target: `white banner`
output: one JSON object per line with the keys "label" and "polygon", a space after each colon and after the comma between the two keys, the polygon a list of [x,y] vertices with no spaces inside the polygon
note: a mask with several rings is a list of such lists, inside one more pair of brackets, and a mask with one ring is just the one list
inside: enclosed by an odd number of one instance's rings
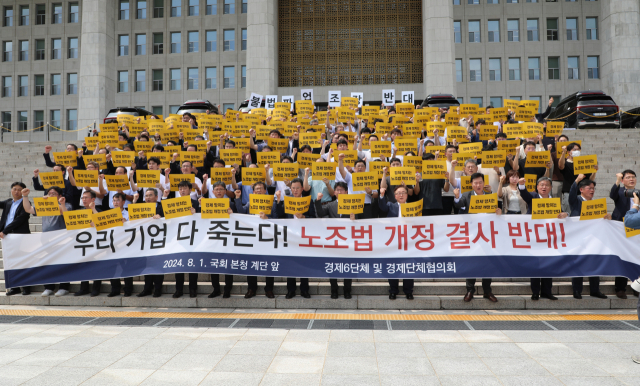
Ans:
{"label": "white banner", "polygon": [[359,98],[358,99],[359,103],[358,102],[358,107],[362,107],[363,103],[363,93],[361,92],[351,92],[351,97]]}
{"label": "white banner", "polygon": [[267,95],[265,101],[265,107],[268,109],[274,109],[275,107],[275,103],[278,102],[278,96],[276,95]]}
{"label": "white banner", "polygon": [[382,102],[383,106],[394,106],[395,104],[395,89],[384,89],[386,90],[382,90]]}
{"label": "white banner", "polygon": [[313,102],[314,101],[313,94],[313,89],[301,89],[301,100],[309,100]]}
{"label": "white banner", "polygon": [[402,94],[402,103],[409,103],[414,104],[414,91],[403,91]]}
{"label": "white banner", "polygon": [[341,105],[341,93],[340,89],[335,91],[329,91],[328,94],[328,105],[331,107],[340,107]]}
{"label": "white banner", "polygon": [[259,94],[255,93],[251,93],[251,96],[248,103],[248,109],[251,110],[255,108],[260,108],[262,102],[263,96]]}

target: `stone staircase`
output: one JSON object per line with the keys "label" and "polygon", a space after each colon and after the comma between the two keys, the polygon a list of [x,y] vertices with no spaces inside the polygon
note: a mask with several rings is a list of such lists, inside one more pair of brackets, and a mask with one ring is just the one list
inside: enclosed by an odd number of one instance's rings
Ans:
{"label": "stone staircase", "polygon": [[[231,297],[227,299],[218,298],[210,299],[206,296],[212,292],[209,275],[200,274],[199,279],[198,294],[197,298],[189,298],[188,294],[177,300],[171,297],[175,290],[175,275],[165,275],[162,298],[109,297],[110,287],[108,280],[103,282],[100,296],[92,298],[88,296],[40,297],[43,286],[32,287],[32,296],[17,295],[8,297],[0,293],[0,305],[6,304],[44,306],[112,306],[116,307],[205,308],[260,308],[283,309],[359,309],[396,310],[400,309],[423,310],[462,310],[485,309],[519,310],[620,309],[636,309],[637,299],[628,288],[628,300],[615,298],[613,277],[602,277],[601,290],[610,297],[604,300],[588,297],[589,285],[586,281],[582,300],[573,300],[570,278],[554,278],[554,294],[559,297],[558,301],[541,300],[532,302],[528,279],[495,279],[492,286],[494,294],[499,298],[499,303],[492,303],[482,298],[482,288],[478,280],[476,299],[469,303],[464,302],[465,285],[463,279],[432,279],[416,280],[414,292],[415,300],[409,301],[401,295],[394,301],[388,299],[388,285],[386,281],[376,280],[353,280],[352,299],[330,300],[330,288],[328,279],[311,279],[311,299],[304,299],[299,296],[285,300],[286,282],[283,278],[275,278],[275,300],[264,297],[264,281],[259,282],[258,296],[251,299],[244,299],[243,295],[247,290],[246,277],[236,275]],[[597,179],[596,198],[607,197],[611,186],[615,181],[615,174],[627,168],[638,171],[636,165],[640,158],[637,154],[637,145],[640,141],[640,130],[627,129],[623,130],[591,130],[565,131],[571,140],[582,140],[582,154],[597,154],[600,168]],[[48,170],[42,157],[44,143],[18,143],[14,144],[0,144],[0,160],[5,166],[0,172],[0,192],[4,192],[2,197],[8,197],[11,183],[15,181],[23,181],[30,188],[33,169]],[[29,225],[32,232],[41,232],[41,219],[32,217]],[[142,291],[144,278],[137,276],[134,280],[134,295]],[[0,290],[5,289],[2,256],[0,249]],[[62,151],[66,143],[52,142],[54,151]],[[79,283],[72,283],[71,292],[79,290]],[[613,211],[613,202],[607,198],[609,211]]]}

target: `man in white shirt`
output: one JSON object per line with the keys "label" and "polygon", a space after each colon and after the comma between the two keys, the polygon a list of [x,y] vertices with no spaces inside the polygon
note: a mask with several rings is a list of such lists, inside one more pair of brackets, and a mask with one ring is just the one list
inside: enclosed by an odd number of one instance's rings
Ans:
{"label": "man in white shirt", "polygon": [[[183,161],[181,168],[181,174],[194,174],[194,179],[195,183],[193,185],[193,189],[190,194],[192,199],[197,201],[201,197],[202,181],[197,177],[195,175],[192,171],[193,167],[191,161]],[[170,167],[165,170],[165,177],[170,181],[169,174],[170,176]],[[175,197],[177,198],[181,197],[180,191],[175,192]]]}

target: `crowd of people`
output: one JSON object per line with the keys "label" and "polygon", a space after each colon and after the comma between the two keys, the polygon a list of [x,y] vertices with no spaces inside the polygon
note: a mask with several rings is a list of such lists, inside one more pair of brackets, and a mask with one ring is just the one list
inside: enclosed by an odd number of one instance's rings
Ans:
{"label": "crowd of people", "polygon": [[[191,144],[180,132],[178,140],[162,138],[161,134],[146,130],[131,136],[127,122],[118,126],[118,148],[97,143],[94,149],[68,144],[65,151],[73,153],[78,166],[66,166],[51,158],[52,146],[45,146],[44,157],[46,167],[64,174],[64,187],[44,188],[37,168],[33,175],[33,189],[58,202],[61,215],[43,217],[42,232],[66,229],[62,212],[90,208],[94,213],[117,208],[126,222],[128,218],[127,206],[133,203],[156,203],[155,219],[164,217],[161,200],[174,197],[191,196],[192,213],[200,212],[200,198],[229,198],[229,213],[249,214],[250,195],[271,195],[275,197],[271,214],[260,213],[261,218],[337,218],[364,219],[402,216],[401,204],[422,202],[422,216],[467,214],[472,196],[496,193],[499,199],[496,215],[531,214],[533,198],[562,198],[562,211],[557,217],[580,216],[582,202],[593,200],[597,173],[574,175],[573,158],[580,156],[581,142],[571,142],[567,135],[546,135],[547,118],[553,99],[546,112],[535,115],[530,121],[542,123],[542,132],[519,140],[514,152],[509,152],[502,166],[483,167],[482,154],[498,150],[500,142],[509,139],[504,126],[517,122],[513,109],[494,122],[458,114],[458,125],[466,130],[464,138],[447,135],[449,129],[428,131],[425,124],[419,136],[403,136],[403,121],[412,123],[417,115],[397,114],[395,107],[387,107],[383,115],[363,115],[361,109],[353,108],[355,118],[341,122],[328,111],[302,115],[292,112],[289,117],[262,116],[260,123],[267,126],[279,121],[298,123],[288,137],[276,128],[269,131],[268,139],[287,139],[287,146],[277,149],[281,163],[296,163],[300,154],[315,154],[313,162],[337,162],[335,178],[313,179],[311,167],[300,167],[297,178],[275,182],[272,165],[259,163],[258,153],[274,151],[267,140],[258,140],[255,124],[238,138],[249,139],[249,148],[243,148],[241,162],[225,160],[224,151],[236,149],[238,140],[218,125],[213,129],[198,129],[200,116],[186,112],[180,119],[201,132]],[[0,238],[9,233],[29,233],[28,218],[39,214],[29,201],[31,191],[23,182],[14,182],[11,187],[11,198],[1,203],[3,211],[0,221]],[[394,167],[402,167],[410,157],[419,157],[423,160],[446,160],[447,170],[441,179],[423,179],[421,173],[415,173],[415,183],[392,185],[390,175]],[[613,183],[610,194],[615,203],[615,209],[609,219],[619,222],[630,209],[638,209],[638,201],[625,197],[624,190],[636,188],[636,173],[624,169]],[[358,214],[342,215],[338,213],[338,196],[347,194],[365,194],[364,211]],[[375,162],[385,163],[379,174],[378,189],[354,190],[354,174],[373,171]],[[552,293],[552,278],[531,278],[531,298],[557,300]],[[284,196],[301,197],[311,196],[312,202],[305,213],[284,214]],[[218,274],[211,276],[212,291],[209,297],[230,298],[233,275],[225,275],[223,289]],[[180,151],[169,155],[169,165],[163,164],[167,146],[177,146],[181,152],[203,152],[202,166],[196,166],[190,161],[180,162]],[[163,275],[146,275],[144,290],[135,296],[162,296]],[[136,172],[140,170],[160,170],[160,179],[155,188],[137,187]],[[114,278],[108,296],[132,296],[133,278]],[[74,179],[74,170],[99,170],[98,186],[82,186]],[[544,167],[527,167],[527,156],[541,150],[550,150],[551,158]],[[265,168],[265,179],[251,184],[242,184],[243,168]],[[75,296],[99,296],[102,281],[82,282]],[[104,177],[110,175],[123,175],[129,178],[129,189],[110,190]],[[135,161],[129,166],[114,166],[112,155],[121,150],[136,152]],[[462,143],[480,143],[481,152],[464,159],[455,157]],[[195,175],[194,182],[181,181],[176,192],[171,191],[169,175]],[[459,113],[451,108],[439,108],[429,121],[444,122],[449,115]],[[376,154],[371,150],[375,141],[390,141],[391,154]],[[627,278],[619,277],[615,280],[616,297],[626,299]],[[214,178],[212,168],[231,168],[231,183]],[[590,277],[590,297],[607,298],[600,290],[598,277]],[[482,280],[483,297],[492,302],[498,301],[491,288],[491,279]],[[318,132],[322,133],[317,144],[301,144],[301,133]],[[474,299],[476,278],[466,280],[465,303]],[[245,299],[256,296],[258,278],[250,275]],[[183,297],[185,274],[176,274],[175,298]],[[413,299],[414,280],[404,278],[402,290],[407,299]],[[572,280],[574,298],[582,299],[583,281],[581,277]],[[298,286],[296,278],[288,278],[286,299],[294,298]],[[196,297],[198,274],[189,273],[189,297]],[[389,279],[389,299],[395,299],[399,293],[399,279]],[[415,147],[399,151],[396,141],[405,138],[415,138]],[[299,278],[299,292],[302,297],[309,298],[309,278]],[[224,121],[243,122],[244,113],[233,112],[223,116]],[[266,277],[265,297],[274,298],[274,279]],[[30,288],[7,288],[7,295],[30,294]],[[55,296],[69,295],[70,283],[60,283]],[[344,279],[343,298],[351,298],[351,279]],[[331,298],[338,299],[338,280],[331,279]],[[525,175],[536,175],[535,189],[527,188]],[[357,151],[357,160],[347,163],[344,151]],[[104,154],[106,163],[102,165],[85,157]],[[54,296],[55,284],[47,284],[42,296]],[[141,142],[152,142],[150,153],[140,150]],[[488,128],[493,133],[491,139],[480,139],[480,134]],[[146,121],[138,119],[135,123],[149,122],[160,117],[150,115]],[[381,125],[393,123],[392,130],[383,130]]]}

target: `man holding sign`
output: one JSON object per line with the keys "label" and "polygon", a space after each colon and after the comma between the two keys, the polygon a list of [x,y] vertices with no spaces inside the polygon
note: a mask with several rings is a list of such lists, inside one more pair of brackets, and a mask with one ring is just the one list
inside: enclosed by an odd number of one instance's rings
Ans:
{"label": "man holding sign", "polygon": [[[62,175],[62,182],[64,187],[58,185],[63,191],[63,195],[65,198],[67,203],[70,203],[74,209],[77,209],[80,196],[80,192],[71,185],[68,178],[64,178],[65,170],[64,166],[57,164],[53,167],[53,172],[41,173],[39,169],[34,170],[32,179],[34,190],[39,191],[46,191],[50,186],[47,182],[53,177],[54,173],[58,176]],[[43,184],[39,183],[42,178]]]}
{"label": "man holding sign", "polygon": [[[172,297],[175,298],[180,298],[183,294],[185,275],[184,273],[175,273],[176,286],[176,290]],[[191,299],[197,297],[197,289],[198,273],[188,273],[189,283],[189,293]],[[192,192],[193,184],[188,181],[181,181],[178,186],[180,197],[192,196]],[[191,214],[200,213],[201,209],[198,201],[192,198],[191,199]]]}
{"label": "man holding sign", "polygon": [[[162,286],[164,275],[145,275],[144,282],[145,280],[143,291],[136,296],[138,297],[144,297],[153,294],[154,299],[162,295]],[[154,219],[159,219],[164,217],[163,207],[159,201],[158,203],[159,198],[157,192],[159,190],[151,188],[145,192],[144,202],[148,204],[155,204],[156,207],[155,212]],[[140,195],[136,192],[134,195],[132,204],[136,204]]]}

